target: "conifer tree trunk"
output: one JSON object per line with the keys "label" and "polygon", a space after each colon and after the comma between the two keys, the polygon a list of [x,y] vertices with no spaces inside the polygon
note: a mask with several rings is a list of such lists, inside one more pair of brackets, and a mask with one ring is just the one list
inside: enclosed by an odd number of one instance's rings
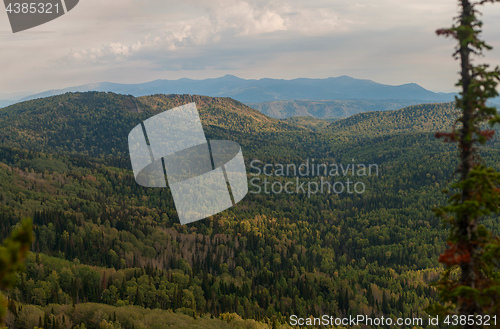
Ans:
{"label": "conifer tree trunk", "polygon": [[[470,138],[473,134],[471,123],[474,110],[469,90],[471,82],[471,57],[470,59],[471,52],[468,44],[461,43],[459,47],[459,51],[461,63],[461,75],[463,102],[462,107],[463,118],[459,141],[460,159],[460,163],[459,167],[462,181],[467,180],[470,172],[474,165],[473,138]],[[477,235],[477,219],[468,213],[464,213],[458,220],[458,236],[459,242],[470,255],[474,255],[477,244],[474,243]],[[461,272],[460,284],[464,286],[475,288],[474,257],[471,257],[469,262],[460,262]],[[472,28],[470,18],[474,12],[469,0],[461,0],[462,12],[460,18],[460,25]],[[459,313],[463,315],[473,315],[477,312],[479,307],[476,302],[467,303],[461,304]],[[462,191],[462,204],[473,197],[470,185],[465,185]],[[464,328],[472,328],[473,326],[466,325]]]}

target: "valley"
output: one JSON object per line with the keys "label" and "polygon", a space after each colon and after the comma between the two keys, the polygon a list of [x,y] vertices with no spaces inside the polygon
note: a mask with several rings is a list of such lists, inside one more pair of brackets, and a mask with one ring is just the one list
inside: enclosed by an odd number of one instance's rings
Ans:
{"label": "valley", "polygon": [[[456,166],[455,148],[434,138],[434,132],[449,130],[457,115],[452,102],[415,105],[392,111],[358,113],[344,119],[330,120],[295,118],[283,120],[272,118],[233,99],[191,95],[158,95],[136,97],[103,92],[77,92],[22,102],[0,109],[0,239],[7,237],[16,223],[25,216],[33,218],[35,241],[17,287],[8,293],[11,307],[7,323],[18,328],[51,327],[57,322],[59,328],[170,328],[288,328],[286,323],[292,314],[302,317],[325,314],[344,316],[359,314],[402,317],[425,316],[424,307],[437,297],[428,283],[436,279],[441,267],[437,261],[447,235],[432,209],[446,201],[440,190],[446,188]],[[169,189],[144,188],[135,183],[128,155],[127,134],[139,122],[157,113],[190,102],[196,102],[207,138],[233,140],[241,145],[249,178],[253,177],[250,163],[257,159],[263,163],[300,165],[313,158],[318,163],[356,163],[377,164],[379,175],[357,177],[366,187],[365,193],[269,194],[263,193],[249,194],[234,207],[214,216],[189,225],[180,225]],[[498,168],[500,164],[499,140],[495,139],[482,152],[483,161]],[[484,221],[497,234],[500,228],[496,219]],[[287,178],[278,175],[268,177],[262,172],[255,177],[279,181]],[[318,182],[317,177],[304,177],[306,182]]]}

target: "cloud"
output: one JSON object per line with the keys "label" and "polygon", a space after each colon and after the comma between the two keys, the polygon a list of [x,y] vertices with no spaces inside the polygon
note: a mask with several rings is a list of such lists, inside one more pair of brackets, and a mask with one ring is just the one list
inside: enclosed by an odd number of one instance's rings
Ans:
{"label": "cloud", "polygon": [[162,58],[161,52],[173,52],[186,49],[222,44],[235,38],[250,39],[260,36],[270,35],[282,32],[289,32],[289,34],[279,34],[279,38],[287,35],[291,38],[299,36],[318,36],[343,30],[347,20],[340,24],[341,20],[333,10],[322,8],[308,8],[277,1],[216,0],[211,2],[199,1],[187,1],[192,6],[197,8],[199,13],[197,17],[181,20],[168,20],[160,30],[151,31],[138,40],[126,42],[115,41],[96,47],[84,49],[73,50],[64,58],[63,62],[70,64],[74,62],[81,63],[102,63],[129,58],[130,60],[139,59],[155,52]]}

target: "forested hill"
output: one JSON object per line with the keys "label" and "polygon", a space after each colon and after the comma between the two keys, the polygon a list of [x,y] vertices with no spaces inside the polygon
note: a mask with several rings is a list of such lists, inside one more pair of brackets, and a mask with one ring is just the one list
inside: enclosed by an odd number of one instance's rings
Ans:
{"label": "forested hill", "polygon": [[197,105],[207,138],[212,139],[229,139],[242,144],[244,153],[263,160],[276,161],[280,159],[290,159],[300,161],[306,157],[327,158],[337,157],[337,161],[341,161],[346,148],[351,145],[339,145],[331,139],[337,136],[345,140],[349,135],[357,140],[361,138],[377,138],[381,136],[439,131],[451,126],[454,116],[453,104],[449,103],[413,106],[394,111],[361,113],[332,123],[317,119],[280,120],[271,118],[233,99],[190,95],[157,95],[136,97],[102,92],[88,92],[84,93],[72,93],[19,103],[0,110],[0,147],[16,147],[21,149],[108,159],[108,163],[118,167],[131,169],[128,154],[127,136],[131,129],[145,119],[165,110],[194,101]]}
{"label": "forested hill", "polygon": [[[270,118],[231,99],[183,95],[156,95],[137,98],[107,93],[89,92],[68,94],[16,104],[0,110],[0,240],[7,236],[23,216],[33,217],[36,239],[17,288],[9,292],[8,327],[16,329],[48,328],[127,329],[172,327],[177,328],[283,328],[292,313],[302,317],[326,314],[337,316],[364,314],[374,317],[428,317],[422,309],[436,297],[428,283],[439,273],[438,254],[443,250],[446,234],[431,209],[444,202],[442,192],[455,168],[453,147],[433,138],[433,130],[448,130],[454,116],[451,104],[436,104],[411,107],[392,112],[360,114],[334,123],[304,119],[283,121]],[[263,181],[274,184],[318,183],[319,176],[289,177],[248,174],[250,193],[235,206],[219,214],[188,225],[180,225],[169,188],[144,188],[135,182],[128,157],[127,138],[129,131],[142,120],[169,108],[193,101],[197,103],[207,137],[229,139],[240,143],[247,164],[254,159],[270,165],[311,163],[374,164],[380,169],[376,176],[323,177],[344,184],[347,178],[363,184],[367,189],[361,194],[320,192],[309,194],[293,187],[293,193],[265,193]],[[499,148],[488,148],[486,160],[500,163]],[[484,223],[498,232],[498,222],[488,219]]]}
{"label": "forested hill", "polygon": [[88,92],[84,93],[72,93],[19,103],[0,110],[0,145],[49,152],[81,154],[97,157],[110,156],[122,157],[127,153],[127,137],[130,130],[141,121],[159,112],[191,102],[196,102],[204,126],[209,137],[228,137],[234,134],[234,139],[245,144],[248,139],[264,133],[268,136],[273,133],[298,133],[311,138],[309,133],[313,130],[328,134],[366,136],[374,137],[387,134],[433,132],[447,130],[456,118],[456,111],[453,103],[427,104],[412,106],[393,111],[360,113],[332,123],[316,119],[315,123],[300,124],[301,121],[291,119],[284,121],[271,118],[233,99],[186,95],[157,95],[136,97],[102,92]]}
{"label": "forested hill", "polygon": [[366,100],[360,99],[338,100],[298,100],[280,100],[257,103],[247,103],[251,107],[257,109],[268,116],[280,119],[301,116],[308,116],[318,118],[330,119],[334,118],[338,119],[345,118],[357,113],[373,111],[379,111],[396,110],[407,106],[429,102],[422,100]]}
{"label": "forested hill", "polygon": [[274,119],[267,116],[258,111],[247,106],[231,98],[217,98],[204,96],[190,95],[160,95],[144,96],[137,98],[141,103],[153,109],[154,111],[159,112],[194,101],[197,104],[202,122],[206,126],[214,126],[229,131],[252,134],[252,133],[290,131],[300,130],[300,128],[286,123],[280,120]]}
{"label": "forested hill", "polygon": [[210,128],[232,132],[250,134],[268,132],[302,130],[302,128],[266,116],[257,111],[229,98],[219,98],[185,95],[162,95],[146,96],[138,98],[110,93],[98,92],[88,92],[84,93],[72,93],[19,103],[0,110],[0,145],[49,152],[80,154],[96,157],[107,156],[124,156],[127,151],[127,136],[131,129],[145,119],[165,110],[192,102],[196,102],[203,124],[210,134]]}
{"label": "forested hill", "polygon": [[332,123],[326,128],[335,133],[344,134],[368,136],[374,137],[382,135],[404,133],[427,132],[445,131],[449,130],[457,118],[458,114],[454,103],[439,103],[435,104],[425,104],[406,107],[395,111],[373,112],[359,113],[345,119],[336,121]]}

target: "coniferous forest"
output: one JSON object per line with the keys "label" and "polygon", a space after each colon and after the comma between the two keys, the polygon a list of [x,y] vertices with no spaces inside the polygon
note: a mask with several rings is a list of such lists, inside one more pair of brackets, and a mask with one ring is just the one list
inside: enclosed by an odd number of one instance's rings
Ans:
{"label": "coniferous forest", "polygon": [[[427,317],[424,309],[438,297],[429,282],[436,281],[443,266],[437,262],[448,234],[431,210],[446,201],[441,191],[447,187],[457,165],[455,146],[434,139],[434,132],[448,130],[458,115],[453,103],[417,105],[394,111],[361,113],[335,122],[316,119],[279,120],[270,118],[232,99],[185,95],[159,95],[136,97],[107,93],[72,93],[19,103],[0,110],[0,241],[5,240],[25,216],[32,219],[34,239],[26,259],[25,270],[17,275],[17,285],[5,292],[8,310],[4,318],[7,328],[288,328],[290,315],[304,317],[328,314],[334,316],[365,315],[399,317]],[[143,188],[135,182],[128,154],[127,136],[130,130],[143,120],[157,113],[190,102],[196,102],[207,138],[233,140],[241,145],[249,178],[281,185],[297,180],[295,175],[269,175],[252,167],[252,161],[278,168],[279,164],[299,166],[306,163],[348,165],[377,165],[377,175],[354,175],[352,170],[334,178],[344,182],[347,178],[363,183],[365,193],[272,193],[250,193],[236,206],[209,218],[187,225],[180,225],[169,188]],[[500,166],[500,141],[494,137],[480,152],[486,164],[495,168]],[[320,184],[321,176],[310,174],[299,178],[307,186]],[[500,231],[497,217],[490,217],[483,223],[497,235]]]}

